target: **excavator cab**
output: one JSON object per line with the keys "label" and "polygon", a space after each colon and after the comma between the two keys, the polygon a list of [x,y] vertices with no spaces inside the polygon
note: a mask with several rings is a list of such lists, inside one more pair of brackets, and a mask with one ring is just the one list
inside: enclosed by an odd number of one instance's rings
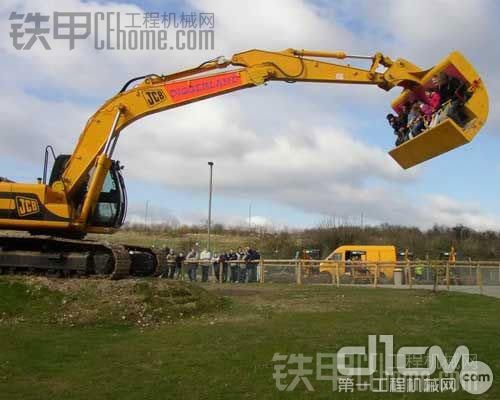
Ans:
{"label": "excavator cab", "polygon": [[[102,189],[97,203],[94,212],[90,218],[89,225],[99,227],[118,228],[123,225],[126,216],[127,202],[127,195],[124,180],[121,171],[123,168],[118,161],[113,161],[104,181]],[[70,155],[62,154],[55,158],[54,163],[50,177],[49,185],[51,185],[56,181],[60,180],[66,164],[70,158]],[[75,197],[78,203],[82,203],[87,193],[87,186],[86,183]]]}
{"label": "excavator cab", "polygon": [[[458,52],[453,52],[445,59],[431,69],[418,73],[422,77],[420,86],[405,89],[392,103],[392,108],[400,115],[403,104],[411,104],[419,100],[424,102],[425,88],[433,86],[433,76],[444,76],[457,79],[465,86],[465,96],[461,99],[442,104],[440,109],[435,112],[440,114],[435,116],[438,123],[426,128],[417,136],[406,141],[389,152],[391,156],[399,165],[405,169],[409,168],[470,142],[485,123],[488,115],[488,95],[483,82],[470,63]],[[461,118],[453,118],[452,114],[447,115],[451,107],[455,107]]]}

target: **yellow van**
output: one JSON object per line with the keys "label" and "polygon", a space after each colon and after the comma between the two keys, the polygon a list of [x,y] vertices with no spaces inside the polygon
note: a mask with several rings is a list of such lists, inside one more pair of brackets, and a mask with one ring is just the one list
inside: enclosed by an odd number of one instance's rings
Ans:
{"label": "yellow van", "polygon": [[344,245],[334,250],[320,265],[320,273],[324,272],[329,274],[334,282],[338,269],[339,277],[346,276],[350,276],[354,279],[361,279],[373,281],[376,271],[376,265],[369,262],[376,262],[389,263],[386,265],[379,265],[379,278],[391,280],[393,276],[394,265],[389,264],[397,261],[397,252],[395,246],[391,245]]}

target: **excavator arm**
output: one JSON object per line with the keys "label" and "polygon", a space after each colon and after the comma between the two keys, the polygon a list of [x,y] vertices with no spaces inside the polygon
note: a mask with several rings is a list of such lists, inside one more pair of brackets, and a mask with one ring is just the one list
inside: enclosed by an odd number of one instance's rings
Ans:
{"label": "excavator arm", "polygon": [[[54,185],[63,189],[70,198],[87,179],[90,169],[97,167],[89,183],[87,195],[78,220],[83,224],[92,213],[101,189],[120,132],[127,126],[138,119],[154,113],[234,91],[261,85],[269,81],[339,83],[376,85],[387,91],[396,85],[406,88],[418,85],[420,81],[421,70],[410,62],[400,59],[395,62],[379,53],[372,57],[362,56],[348,56],[342,52],[324,52],[289,49],[281,52],[273,52],[258,50],[252,50],[236,54],[229,60],[222,57],[207,62],[195,68],[164,76],[151,75],[143,78],[142,82],[130,89],[126,87],[102,106],[89,120],[69,161],[59,182]],[[371,65],[368,70],[311,59],[306,57],[345,59],[349,57],[371,59]],[[218,69],[229,70],[219,73],[206,75],[206,73]],[[378,72],[379,67],[385,67],[385,72]]]}
{"label": "excavator arm", "polygon": [[[221,58],[209,61],[195,68],[165,76],[152,75],[145,78],[141,83],[130,89],[122,91],[105,103],[89,120],[72,155],[62,177],[66,191],[70,195],[76,190],[90,169],[95,165],[98,156],[111,148],[106,148],[106,143],[115,142],[121,130],[134,121],[145,116],[171,108],[234,91],[261,85],[268,81],[341,83],[377,85],[386,90],[397,85],[407,87],[418,84],[420,69],[407,61],[399,60],[395,63],[380,54],[368,58],[372,60],[371,68],[367,70],[310,59],[304,56],[344,59],[347,55],[341,52],[329,53],[290,49],[282,52],[271,52],[259,50],[252,50],[236,54],[229,60]],[[226,72],[198,77],[198,75],[217,69],[228,69],[228,67],[239,67]],[[380,65],[386,67],[386,71],[382,73],[376,71]]]}

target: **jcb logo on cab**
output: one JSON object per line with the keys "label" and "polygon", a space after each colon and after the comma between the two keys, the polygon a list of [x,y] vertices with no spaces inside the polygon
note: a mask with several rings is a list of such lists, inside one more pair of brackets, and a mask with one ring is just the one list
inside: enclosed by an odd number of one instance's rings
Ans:
{"label": "jcb logo on cab", "polygon": [[153,90],[145,91],[144,90],[143,95],[146,101],[149,106],[153,106],[167,99],[164,92],[160,89],[157,90]]}
{"label": "jcb logo on cab", "polygon": [[19,217],[35,214],[39,212],[40,211],[38,201],[34,199],[26,197],[22,197],[18,196],[16,198],[16,206]]}

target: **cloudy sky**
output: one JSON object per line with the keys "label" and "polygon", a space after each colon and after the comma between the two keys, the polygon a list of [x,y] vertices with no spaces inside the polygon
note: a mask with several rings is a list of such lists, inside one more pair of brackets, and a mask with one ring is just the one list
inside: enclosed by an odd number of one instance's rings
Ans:
{"label": "cloudy sky", "polygon": [[[88,117],[131,77],[152,73],[164,74],[197,65],[220,54],[230,58],[231,54],[253,48],[280,50],[290,47],[367,54],[381,51],[389,56],[406,58],[427,69],[453,50],[460,50],[470,59],[485,81],[490,95],[490,119],[480,135],[469,145],[405,172],[387,154],[395,139],[385,120],[391,99],[398,95],[398,88],[388,93],[374,87],[275,83],[175,109],[143,119],[122,132],[117,155],[126,166],[125,173],[129,191],[131,220],[143,218],[146,201],[150,203],[150,217],[156,221],[175,219],[194,224],[206,218],[209,159],[215,162],[214,220],[228,224],[245,223],[250,202],[255,223],[295,227],[312,226],[329,216],[357,223],[363,214],[365,224],[385,222],[429,227],[435,223],[448,225],[463,224],[479,229],[500,229],[500,160],[499,109],[500,75],[500,5],[494,1],[397,0],[355,1],[255,0],[249,3],[223,0],[101,2],[72,0],[3,0],[0,5],[0,55],[2,62],[0,104],[2,139],[0,146],[0,175],[19,181],[34,181],[41,173],[44,146],[50,142],[60,154],[71,152]],[[78,40],[70,51],[67,41],[48,37],[52,50],[45,50],[39,41],[29,51],[14,49],[9,18],[12,13],[71,11],[135,13],[213,13],[215,17],[215,50],[95,50],[93,30],[88,40]]]}

